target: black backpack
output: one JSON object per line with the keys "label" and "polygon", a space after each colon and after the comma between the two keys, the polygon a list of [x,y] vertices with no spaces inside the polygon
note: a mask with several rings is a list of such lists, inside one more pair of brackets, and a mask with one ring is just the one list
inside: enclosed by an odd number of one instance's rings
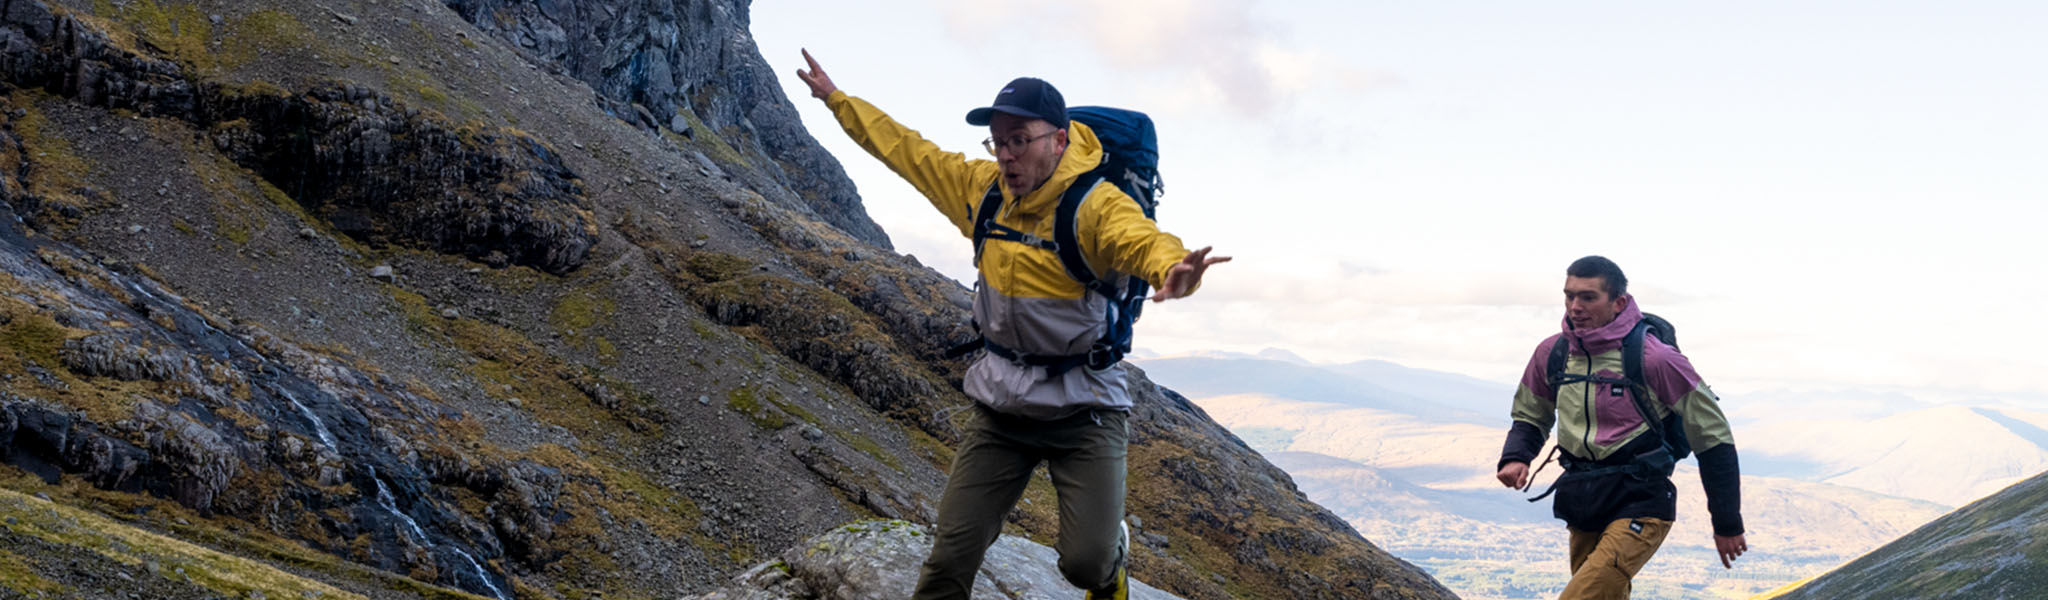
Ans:
{"label": "black backpack", "polygon": [[993,239],[1022,243],[1055,252],[1069,276],[1089,290],[1106,298],[1105,333],[1085,354],[1065,356],[1025,355],[979,338],[948,350],[944,356],[954,358],[979,348],[1028,365],[1046,366],[1053,377],[1082,364],[1098,370],[1113,366],[1132,350],[1133,327],[1150,293],[1149,283],[1134,275],[1125,275],[1121,281],[1101,278],[1082,257],[1076,224],[1077,211],[1090,192],[1101,182],[1111,183],[1136,202],[1148,219],[1156,219],[1157,196],[1163,195],[1163,182],[1157,170],[1158,144],[1153,122],[1145,113],[1108,107],[1082,106],[1069,109],[1070,119],[1088,125],[1105,147],[1103,163],[1078,177],[1062,195],[1055,214],[1053,237],[1050,241],[994,222],[1002,200],[999,180],[991,183],[979,206],[972,235],[977,267],[985,240]]}

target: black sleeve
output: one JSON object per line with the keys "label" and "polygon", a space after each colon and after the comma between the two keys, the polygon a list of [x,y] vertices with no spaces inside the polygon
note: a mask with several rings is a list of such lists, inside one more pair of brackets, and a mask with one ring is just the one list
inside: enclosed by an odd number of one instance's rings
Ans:
{"label": "black sleeve", "polygon": [[1697,458],[1701,481],[1707,497],[1714,533],[1721,536],[1733,536],[1745,533],[1740,511],[1740,476],[1736,449],[1733,443],[1718,445],[1698,454]]}
{"label": "black sleeve", "polygon": [[1510,462],[1532,463],[1541,449],[1547,434],[1532,424],[1522,421],[1514,421],[1506,439],[1501,458],[1496,467],[1497,470]]}

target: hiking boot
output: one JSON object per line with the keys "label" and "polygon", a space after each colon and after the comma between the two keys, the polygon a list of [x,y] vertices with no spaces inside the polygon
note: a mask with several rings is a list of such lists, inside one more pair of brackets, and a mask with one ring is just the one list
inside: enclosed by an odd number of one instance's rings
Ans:
{"label": "hiking boot", "polygon": [[1115,572],[1113,585],[1109,588],[1089,591],[1086,596],[1086,600],[1128,600],[1128,575],[1126,566],[1119,566]]}
{"label": "hiking boot", "polygon": [[1086,596],[1086,600],[1127,600],[1129,591],[1128,567],[1130,537],[1128,524],[1120,521],[1121,537],[1121,556],[1110,587],[1098,590],[1089,591]]}

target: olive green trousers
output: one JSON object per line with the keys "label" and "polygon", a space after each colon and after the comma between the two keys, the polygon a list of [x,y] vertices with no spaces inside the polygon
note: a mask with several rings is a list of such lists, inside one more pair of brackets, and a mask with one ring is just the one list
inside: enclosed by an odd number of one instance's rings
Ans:
{"label": "olive green trousers", "polygon": [[1128,434],[1127,412],[1112,410],[1089,410],[1060,420],[1044,421],[1001,414],[976,404],[975,416],[954,459],[938,509],[933,550],[924,564],[913,600],[967,599],[987,549],[998,539],[1006,516],[1024,492],[1038,464],[1046,463],[1057,495],[1059,534],[1056,544],[1061,574],[1079,589],[1098,589],[1111,584],[1117,568],[1125,562],[1121,523],[1124,515]]}

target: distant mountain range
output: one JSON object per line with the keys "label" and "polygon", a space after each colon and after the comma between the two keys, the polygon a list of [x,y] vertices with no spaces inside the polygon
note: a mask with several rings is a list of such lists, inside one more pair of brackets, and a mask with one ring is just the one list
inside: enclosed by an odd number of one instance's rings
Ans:
{"label": "distant mountain range", "polygon": [[[1423,566],[1465,598],[1517,598],[1556,594],[1567,574],[1561,523],[1550,517],[1547,501],[1532,506],[1491,477],[1506,427],[1510,385],[1379,361],[1319,366],[1279,350],[1255,355],[1218,353],[1145,359],[1137,363],[1163,384],[1172,385],[1293,477],[1305,493],[1396,554]],[[1937,518],[1947,510],[2048,466],[2048,414],[2005,407],[1937,405],[1899,394],[1838,391],[1818,393],[1772,392],[1725,399],[1743,458],[1745,518],[1753,551],[1728,572],[1714,559],[1703,496],[1690,463],[1674,478],[1680,489],[1680,520],[1665,548],[1637,583],[1643,597],[1709,598],[1752,594],[1825,571]],[[1542,475],[1539,488],[1555,476],[1554,465]]]}

